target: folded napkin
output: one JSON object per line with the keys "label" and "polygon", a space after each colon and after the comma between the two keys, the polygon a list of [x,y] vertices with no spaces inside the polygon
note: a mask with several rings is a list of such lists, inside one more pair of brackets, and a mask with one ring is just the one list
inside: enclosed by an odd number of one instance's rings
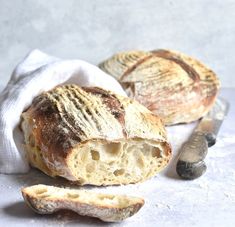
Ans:
{"label": "folded napkin", "polygon": [[83,86],[97,86],[114,92],[123,95],[127,96],[120,85],[116,80],[93,65],[81,60],[63,60],[46,54],[38,50],[32,50],[25,58],[15,69],[6,87],[0,94],[0,173],[23,173],[28,171],[29,167],[23,147],[23,136],[18,126],[20,121],[20,116],[23,110],[29,106],[35,96],[60,84],[73,83]]}

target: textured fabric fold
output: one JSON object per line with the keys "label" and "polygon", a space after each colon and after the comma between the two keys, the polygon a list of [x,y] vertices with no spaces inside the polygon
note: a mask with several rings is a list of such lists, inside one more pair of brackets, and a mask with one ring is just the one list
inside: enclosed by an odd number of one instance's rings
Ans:
{"label": "textured fabric fold", "polygon": [[83,86],[97,86],[114,92],[122,95],[126,95],[121,86],[116,80],[93,65],[81,60],[63,60],[46,54],[38,50],[34,50],[28,54],[21,63],[17,65],[7,85],[0,95],[0,166],[0,173],[23,173],[29,171],[29,166],[25,154],[23,146],[23,137],[21,132],[18,127],[22,111],[29,106],[35,96],[36,96],[42,92],[49,90],[58,85],[74,83]]}

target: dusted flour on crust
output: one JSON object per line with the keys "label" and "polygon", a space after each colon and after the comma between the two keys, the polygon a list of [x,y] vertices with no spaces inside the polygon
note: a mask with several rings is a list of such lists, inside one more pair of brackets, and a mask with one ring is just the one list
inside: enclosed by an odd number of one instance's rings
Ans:
{"label": "dusted flour on crust", "polygon": [[164,119],[166,125],[171,125],[181,123],[186,123],[194,121],[202,117],[209,111],[213,104],[218,93],[220,83],[215,73],[206,66],[197,60],[179,52],[168,50],[155,50],[153,51],[127,51],[116,54],[99,65],[100,68],[118,80],[126,91],[129,97],[133,98]]}

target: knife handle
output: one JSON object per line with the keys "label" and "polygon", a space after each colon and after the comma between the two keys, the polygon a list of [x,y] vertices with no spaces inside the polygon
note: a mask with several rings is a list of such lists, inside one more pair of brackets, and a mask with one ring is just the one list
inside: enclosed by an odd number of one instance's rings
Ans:
{"label": "knife handle", "polygon": [[194,132],[193,134],[186,143],[184,143],[181,149],[178,161],[177,162],[176,170],[179,176],[185,179],[195,179],[201,176],[206,170],[206,165],[204,161],[203,161],[205,158],[207,154],[208,148],[208,142],[206,136],[201,132]]}
{"label": "knife handle", "polygon": [[208,147],[209,147],[213,146],[216,142],[216,134],[212,133],[206,133],[205,137],[207,141],[208,145]]}

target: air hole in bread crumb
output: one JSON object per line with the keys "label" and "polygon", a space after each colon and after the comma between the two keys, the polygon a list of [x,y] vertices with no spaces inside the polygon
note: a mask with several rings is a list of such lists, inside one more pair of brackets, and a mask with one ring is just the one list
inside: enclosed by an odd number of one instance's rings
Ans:
{"label": "air hole in bread crumb", "polygon": [[99,197],[98,195],[99,199],[103,200],[106,199],[110,199],[110,200],[114,199],[115,196],[113,195],[99,195]]}
{"label": "air hole in bread crumb", "polygon": [[138,166],[141,168],[145,167],[144,166],[144,160],[141,158],[140,157],[137,161]]}
{"label": "air hole in bread crumb", "polygon": [[100,155],[98,151],[93,150],[89,151],[91,152],[92,159],[95,160],[99,160],[100,159]]}
{"label": "air hole in bread crumb", "polygon": [[72,199],[80,198],[79,197],[79,195],[77,194],[67,193],[67,198]]}
{"label": "air hole in bread crumb", "polygon": [[42,198],[50,197],[52,195],[48,194],[40,194],[39,197]]}
{"label": "air hole in bread crumb", "polygon": [[108,145],[107,143],[106,148],[109,153],[109,154],[114,155],[116,155],[120,153],[121,149],[121,144],[119,143],[111,143],[109,144]]}
{"label": "air hole in bread crumb", "polygon": [[161,152],[159,148],[154,148],[154,150],[152,150],[152,157],[155,157],[160,158],[161,156]]}
{"label": "air hole in bread crumb", "polygon": [[48,189],[42,188],[40,189],[38,189],[34,192],[37,194],[42,194],[48,191],[46,190]]}
{"label": "air hole in bread crumb", "polygon": [[124,169],[117,169],[119,170],[116,170],[112,173],[116,176],[123,175],[125,171]]}
{"label": "air hole in bread crumb", "polygon": [[95,165],[91,163],[89,164],[87,164],[86,167],[86,171],[89,173],[93,172],[95,169]]}

